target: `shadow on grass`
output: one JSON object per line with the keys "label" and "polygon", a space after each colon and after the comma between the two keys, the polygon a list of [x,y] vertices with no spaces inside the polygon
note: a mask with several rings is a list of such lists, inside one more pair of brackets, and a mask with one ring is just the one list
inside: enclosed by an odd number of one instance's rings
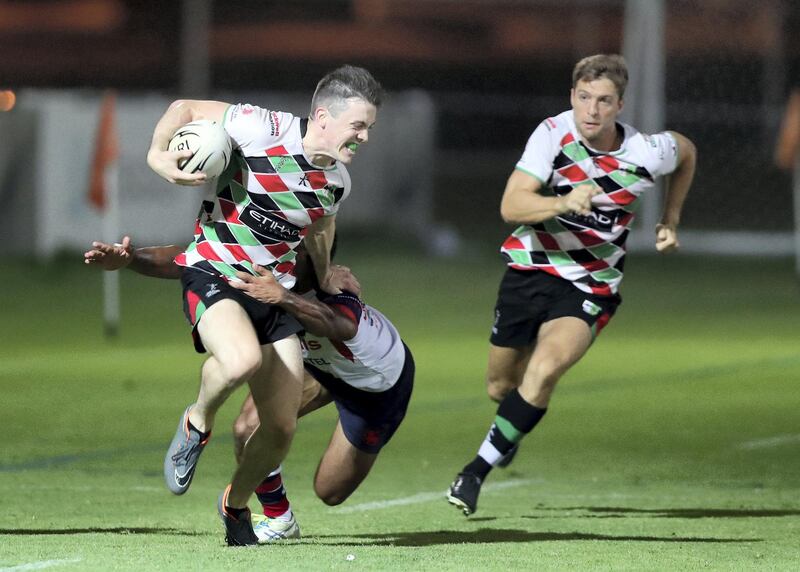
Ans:
{"label": "shadow on grass", "polygon": [[[647,509],[620,507],[565,507],[561,508],[549,507],[542,507],[537,510],[548,511],[584,511],[593,514],[583,515],[564,515],[570,518],[629,518],[633,515],[641,515],[645,517],[664,518],[698,519],[703,518],[756,518],[794,516],[800,515],[800,510],[796,509],[729,509],[695,508]],[[552,516],[531,515],[521,517],[531,519],[552,518]]]}
{"label": "shadow on grass", "polygon": [[107,528],[99,527],[93,528],[47,529],[0,529],[0,536],[7,535],[12,536],[65,535],[94,534],[118,534],[122,535],[151,534],[185,536],[203,536],[207,534],[202,532],[186,531],[172,528],[144,527],[111,527]]}
{"label": "shadow on grass", "polygon": [[[636,541],[649,542],[694,543],[724,543],[757,542],[763,539],[745,538],[732,538],[659,536],[610,535],[574,532],[534,532],[512,529],[490,529],[484,528],[474,531],[426,531],[379,534],[365,534],[346,536],[348,540],[335,541],[342,536],[324,535],[315,535],[309,539],[318,543],[340,546],[393,546],[416,547],[449,544],[460,544],[501,543],[512,542],[519,543],[565,541],[598,541],[627,542]],[[357,542],[360,538],[364,542]]]}

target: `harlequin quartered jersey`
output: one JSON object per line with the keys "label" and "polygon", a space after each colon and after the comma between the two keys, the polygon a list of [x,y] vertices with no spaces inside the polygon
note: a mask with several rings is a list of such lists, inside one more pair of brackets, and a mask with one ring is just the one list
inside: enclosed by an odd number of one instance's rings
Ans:
{"label": "harlequin quartered jersey", "polygon": [[324,298],[323,302],[332,306],[353,320],[357,325],[357,333],[352,339],[344,341],[335,341],[306,332],[302,341],[304,361],[358,389],[371,392],[381,392],[390,389],[397,381],[405,363],[405,351],[399,333],[392,323],[380,312],[374,308],[365,304],[355,295],[345,292]]}
{"label": "harlequin quartered jersey", "polygon": [[194,239],[185,252],[174,259],[177,264],[219,275],[230,280],[236,280],[235,271],[253,272],[253,263],[270,268],[278,281],[286,288],[293,287],[295,251],[310,224],[321,217],[335,214],[341,203],[349,194],[351,186],[350,178],[345,166],[338,161],[326,168],[315,166],[304,152],[302,143],[307,121],[285,112],[274,111],[247,104],[229,106],[225,114],[224,127],[232,139],[235,151],[229,166],[220,178],[216,187],[203,201],[196,225]]}
{"label": "harlequin quartered jersey", "polygon": [[542,122],[531,135],[516,168],[544,182],[541,194],[548,196],[562,196],[581,184],[594,184],[604,192],[592,198],[592,212],[588,217],[569,213],[539,223],[519,226],[503,244],[501,250],[510,267],[522,270],[541,270],[570,281],[580,290],[601,295],[612,295],[617,292],[622,281],[626,239],[642,194],[653,187],[657,177],[671,173],[677,166],[677,144],[673,136],[666,132],[650,135],[642,134],[628,124],[617,124],[624,132],[624,139],[619,149],[612,152],[599,152],[582,143],[573,116],[573,111],[569,110]]}

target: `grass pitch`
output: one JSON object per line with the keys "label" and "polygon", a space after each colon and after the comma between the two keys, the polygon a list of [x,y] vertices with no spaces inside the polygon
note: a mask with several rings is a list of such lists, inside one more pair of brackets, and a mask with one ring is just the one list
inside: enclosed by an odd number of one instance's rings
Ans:
{"label": "grass pitch", "polygon": [[233,470],[230,426],[244,395],[239,393],[224,407],[189,494],[174,498],[162,483],[161,462],[178,417],[195,394],[201,359],[193,353],[182,317],[179,284],[123,274],[123,331],[115,341],[103,339],[100,315],[100,273],[80,265],[80,256],[43,266],[3,261],[5,307],[0,355],[0,415],[3,437],[0,447],[0,570],[285,570],[612,570],[739,569],[796,570],[800,561],[800,390],[800,291],[788,260],[631,257],[620,310],[586,357],[561,382],[549,412],[507,470],[495,470],[484,487],[477,514],[467,519],[446,503],[443,492],[462,465],[474,455],[496,411],[482,390],[487,339],[502,263],[490,248],[478,251],[470,261],[439,262],[403,250],[388,256],[343,242],[340,259],[359,274],[368,300],[395,321],[417,359],[417,382],[408,417],[362,487],[342,507],[328,508],[314,497],[310,483],[335,421],[331,408],[304,418],[284,469],[286,484],[304,535],[300,542],[248,549],[225,548],[214,502]]}

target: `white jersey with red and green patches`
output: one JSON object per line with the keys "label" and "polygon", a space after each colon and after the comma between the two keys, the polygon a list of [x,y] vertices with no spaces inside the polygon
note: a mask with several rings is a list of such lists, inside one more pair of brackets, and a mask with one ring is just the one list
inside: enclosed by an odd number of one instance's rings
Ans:
{"label": "white jersey with red and green patches", "polygon": [[347,292],[325,297],[322,301],[354,321],[357,327],[357,331],[354,337],[345,341],[335,341],[306,332],[301,341],[305,362],[341,380],[352,387],[369,392],[382,392],[391,388],[398,380],[405,364],[405,349],[397,329],[384,315],[374,308],[365,304],[356,296]]}
{"label": "white jersey with red and green patches", "polygon": [[314,166],[304,152],[302,143],[307,121],[285,112],[273,111],[246,104],[229,106],[225,114],[224,126],[233,141],[235,151],[229,166],[212,195],[205,198],[195,228],[195,238],[186,251],[174,259],[177,264],[222,276],[233,281],[237,271],[253,273],[253,263],[270,268],[280,283],[290,289],[295,283],[294,270],[295,250],[306,233],[307,227],[320,217],[334,215],[351,190],[350,178],[343,164],[337,162],[326,168]]}
{"label": "white jersey with red and green patches", "polygon": [[592,198],[591,214],[586,216],[569,213],[538,223],[518,227],[502,245],[501,251],[512,268],[523,270],[540,270],[570,281],[580,290],[600,295],[614,295],[622,281],[626,239],[642,194],[653,187],[657,177],[671,173],[677,166],[677,144],[673,136],[666,132],[650,135],[643,134],[627,124],[617,124],[624,133],[624,139],[618,150],[611,152],[596,151],[582,142],[570,110],[542,122],[533,133],[516,168],[540,180],[544,184],[540,194],[547,196],[562,196],[581,184],[594,184],[604,192]]}

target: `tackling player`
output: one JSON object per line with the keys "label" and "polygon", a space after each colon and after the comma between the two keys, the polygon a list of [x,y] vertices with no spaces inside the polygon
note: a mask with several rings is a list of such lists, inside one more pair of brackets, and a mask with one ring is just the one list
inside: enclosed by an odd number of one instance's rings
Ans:
{"label": "tackling player", "polygon": [[[352,494],[368,474],[380,450],[390,439],[404,418],[412,391],[415,368],[412,356],[393,324],[377,310],[363,303],[354,291],[359,289],[357,282],[349,279],[347,291],[329,296],[319,289],[313,264],[301,245],[296,261],[297,282],[292,293],[280,285],[271,273],[256,266],[256,275],[242,274],[242,283],[233,283],[236,288],[263,302],[276,305],[298,319],[305,329],[302,341],[306,374],[298,418],[333,401],[339,412],[339,420],[327,448],[320,461],[314,479],[314,491],[328,505],[338,505]],[[85,255],[86,262],[99,264],[108,271],[126,267],[145,275],[167,278],[179,278],[179,270],[171,261],[179,247],[152,247],[133,249],[128,236],[118,245],[108,245],[97,241]],[[300,531],[289,504],[278,466],[255,490],[266,517],[256,519],[255,533],[261,543],[284,538],[298,538]],[[252,396],[248,395],[234,426],[236,454],[238,460],[245,443],[259,425],[259,417]]]}

